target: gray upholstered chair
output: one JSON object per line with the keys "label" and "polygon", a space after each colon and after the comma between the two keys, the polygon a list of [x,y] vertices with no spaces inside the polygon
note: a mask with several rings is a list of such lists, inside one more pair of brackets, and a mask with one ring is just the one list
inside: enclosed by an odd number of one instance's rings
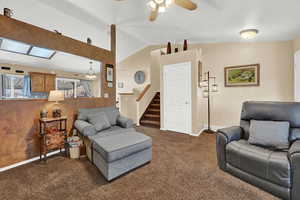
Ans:
{"label": "gray upholstered chair", "polygon": [[[245,102],[242,109],[240,126],[232,127],[218,130],[217,135],[217,154],[218,164],[221,169],[240,178],[281,198],[291,200],[300,200],[300,103],[266,102]],[[249,140],[250,128],[250,124],[253,120],[283,122],[289,122],[289,129],[287,130],[289,146],[286,150],[278,150],[250,144]],[[272,141],[272,131],[266,131],[265,133]]]}
{"label": "gray upholstered chair", "polygon": [[119,110],[114,107],[99,107],[101,108],[79,109],[79,113],[78,118],[75,122],[75,126],[83,140],[86,147],[86,152],[89,159],[101,172],[105,178],[109,181],[113,180],[130,171],[136,168],[144,165],[148,163],[152,160],[152,140],[150,137],[136,131],[134,127],[133,121],[125,117],[121,116]]}

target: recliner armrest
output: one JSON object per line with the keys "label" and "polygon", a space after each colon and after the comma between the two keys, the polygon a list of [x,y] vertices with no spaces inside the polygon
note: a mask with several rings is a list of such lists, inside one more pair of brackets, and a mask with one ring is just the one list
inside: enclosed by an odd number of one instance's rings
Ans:
{"label": "recliner armrest", "polygon": [[135,125],[134,124],[133,120],[130,119],[120,115],[117,119],[117,125],[121,126],[123,128],[131,128]]}
{"label": "recliner armrest", "polygon": [[231,142],[233,141],[240,140],[242,136],[243,131],[241,127],[237,126],[233,126],[233,127],[226,128],[218,130],[217,132],[216,147],[218,163],[219,167],[223,170],[226,171],[226,145]]}
{"label": "recliner armrest", "polygon": [[87,136],[91,136],[97,134],[96,128],[91,124],[85,121],[81,120],[76,120],[74,125],[75,127],[82,135]]}
{"label": "recliner armrest", "polygon": [[298,140],[294,142],[290,148],[288,153],[290,158],[295,154],[299,154],[300,156],[300,140]]}
{"label": "recliner armrest", "polygon": [[234,126],[232,127],[221,129],[220,129],[216,132],[219,134],[221,134],[227,138],[227,143],[229,143],[233,141],[240,140],[242,136],[243,131],[241,127],[238,126]]}
{"label": "recliner armrest", "polygon": [[300,140],[296,140],[292,145],[289,150],[288,155],[291,165],[292,179],[291,198],[291,200],[295,200],[299,199],[300,193],[300,189],[299,191],[300,185]]}

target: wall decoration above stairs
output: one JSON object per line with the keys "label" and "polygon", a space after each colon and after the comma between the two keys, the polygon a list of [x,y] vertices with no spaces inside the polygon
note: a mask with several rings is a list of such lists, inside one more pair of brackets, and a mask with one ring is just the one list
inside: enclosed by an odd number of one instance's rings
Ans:
{"label": "wall decoration above stairs", "polygon": [[143,126],[158,128],[160,128],[160,93],[158,92],[153,99],[147,108],[145,112],[141,118],[140,123]]}

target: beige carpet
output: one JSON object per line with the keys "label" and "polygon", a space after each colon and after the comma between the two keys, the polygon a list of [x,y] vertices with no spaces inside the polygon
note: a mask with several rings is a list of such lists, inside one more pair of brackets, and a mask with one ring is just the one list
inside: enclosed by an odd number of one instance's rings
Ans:
{"label": "beige carpet", "polygon": [[77,160],[72,160],[57,156],[49,159],[47,164],[42,164],[38,162],[19,167],[6,172],[0,173],[0,200],[89,200],[173,200],[269,200],[278,199],[271,195],[236,178],[219,170],[216,163],[215,140],[215,136],[203,134],[201,137],[193,137],[185,135],[168,132],[163,132],[156,129],[140,127],[138,130],[152,137],[154,145],[153,154],[153,160],[150,164],[136,170],[116,180],[111,183],[107,183],[95,167],[85,159]]}

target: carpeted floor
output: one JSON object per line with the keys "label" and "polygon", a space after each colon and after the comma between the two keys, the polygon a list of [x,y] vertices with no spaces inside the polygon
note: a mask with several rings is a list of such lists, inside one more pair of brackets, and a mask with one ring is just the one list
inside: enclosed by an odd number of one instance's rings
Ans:
{"label": "carpeted floor", "polygon": [[185,135],[168,132],[163,132],[156,129],[141,127],[137,129],[152,137],[154,146],[153,153],[153,160],[150,164],[136,170],[110,183],[106,182],[96,168],[85,159],[77,160],[72,160],[58,156],[49,159],[47,164],[42,164],[38,162],[19,167],[6,172],[0,173],[0,200],[7,200],[106,200],[218,200],[272,200],[277,198],[232,176],[221,171],[217,168],[215,146],[215,136],[204,134],[199,137],[193,137]]}

